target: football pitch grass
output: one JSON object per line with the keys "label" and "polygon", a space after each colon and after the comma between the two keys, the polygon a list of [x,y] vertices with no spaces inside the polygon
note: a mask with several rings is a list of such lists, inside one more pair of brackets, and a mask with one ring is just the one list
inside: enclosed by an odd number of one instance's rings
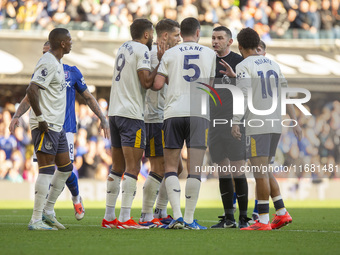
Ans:
{"label": "football pitch grass", "polygon": [[[13,254],[118,254],[237,254],[340,254],[340,201],[329,201],[287,201],[286,206],[293,218],[293,223],[279,230],[267,231],[241,231],[237,229],[180,230],[151,229],[147,230],[135,230],[101,229],[101,222],[105,209],[105,202],[84,202],[86,213],[83,220],[77,221],[74,217],[74,213],[71,202],[57,202],[56,211],[58,220],[66,226],[67,230],[51,231],[28,231],[27,226],[32,213],[33,202],[23,201],[0,201],[0,254],[6,255]],[[222,214],[221,201],[200,201],[196,210],[195,216],[200,224],[209,227],[217,222],[217,216]],[[140,214],[140,208],[141,204],[137,202],[132,211],[133,218],[138,221]],[[249,215],[251,214],[253,201],[249,201]],[[119,216],[119,209],[115,213]],[[270,213],[274,213],[272,207]],[[167,211],[171,213],[171,208]]]}

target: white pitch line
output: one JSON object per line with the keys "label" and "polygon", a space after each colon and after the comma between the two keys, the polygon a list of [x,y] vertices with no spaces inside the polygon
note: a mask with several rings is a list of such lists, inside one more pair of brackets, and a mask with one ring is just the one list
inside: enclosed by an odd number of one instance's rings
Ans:
{"label": "white pitch line", "polygon": [[[0,217],[31,217],[28,215],[1,215],[0,213]],[[102,220],[102,217],[98,216],[86,216],[86,218],[101,218]],[[74,218],[74,216],[61,216],[61,218]]]}
{"label": "white pitch line", "polygon": [[[286,229],[282,232],[297,232],[314,233],[325,233],[340,234],[340,231],[336,231],[320,230],[294,230]],[[65,224],[66,227],[90,227],[101,228],[101,226],[100,224],[96,225],[90,225],[72,224]],[[0,223],[0,225],[21,225],[26,226],[29,224],[27,223]],[[273,232],[280,232],[280,230],[273,230]],[[218,229],[212,229],[215,231]]]}

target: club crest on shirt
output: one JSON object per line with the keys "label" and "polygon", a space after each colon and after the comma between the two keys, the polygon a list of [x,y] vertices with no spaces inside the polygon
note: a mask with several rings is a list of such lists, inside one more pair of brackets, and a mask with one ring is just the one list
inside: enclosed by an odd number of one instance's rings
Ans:
{"label": "club crest on shirt", "polygon": [[45,143],[45,148],[46,150],[50,150],[54,147],[53,146],[52,142],[48,141]]}
{"label": "club crest on shirt", "polygon": [[69,79],[69,71],[64,71],[65,76],[65,80]]}
{"label": "club crest on shirt", "polygon": [[222,79],[222,83],[225,84],[231,84],[231,80],[230,79],[227,75],[223,75]]}
{"label": "club crest on shirt", "polygon": [[41,75],[43,76],[47,76],[48,75],[48,71],[47,68],[43,68],[41,71]]}
{"label": "club crest on shirt", "polygon": [[149,59],[149,54],[147,50],[144,55],[145,59]]}

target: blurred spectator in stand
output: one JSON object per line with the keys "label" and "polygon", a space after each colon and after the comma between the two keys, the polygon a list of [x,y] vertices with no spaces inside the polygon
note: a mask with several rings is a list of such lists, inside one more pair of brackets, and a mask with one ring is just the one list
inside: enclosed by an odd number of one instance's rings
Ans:
{"label": "blurred spectator in stand", "polygon": [[242,7],[241,20],[244,27],[248,27],[253,28],[254,26],[254,16],[256,9],[255,1],[253,0],[249,0],[247,4],[248,5],[246,5]]}
{"label": "blurred spectator in stand", "polygon": [[129,13],[128,9],[124,7],[125,8],[122,8],[119,14],[118,19],[120,22],[119,38],[123,39],[124,38],[129,38],[130,36],[129,28],[133,21],[133,16],[130,14]]}
{"label": "blurred spectator in stand", "polygon": [[23,181],[22,173],[23,171],[24,164],[24,160],[22,155],[20,151],[16,150],[14,150],[11,156],[11,161],[13,162],[13,166],[9,169],[8,173],[5,179],[15,183],[22,183]]}
{"label": "blurred spectator in stand", "polygon": [[72,0],[70,1],[69,1],[66,7],[65,11],[68,16],[70,16],[70,20],[73,21],[82,21],[86,18],[84,16],[84,12],[82,9],[80,5],[80,0]]}
{"label": "blurred spectator in stand", "polygon": [[52,17],[53,17],[53,16],[57,11],[59,7],[59,0],[52,0],[48,1],[46,9],[49,16]]}
{"label": "blurred spectator in stand", "polygon": [[263,41],[267,41],[271,39],[269,33],[270,29],[268,25],[268,19],[266,15],[265,9],[257,8],[254,14],[254,30],[258,33],[260,37]]}
{"label": "blurred spectator in stand", "polygon": [[91,126],[92,120],[89,113],[89,107],[88,109],[87,105],[81,104],[79,107],[78,125],[78,129],[82,128],[86,130]]}
{"label": "blurred spectator in stand", "polygon": [[149,15],[148,8],[147,10],[146,6],[142,6],[144,7],[138,7],[137,11],[136,12],[135,14],[134,12],[133,18],[136,19],[144,19],[142,18],[147,19],[148,17],[148,13]]}
{"label": "blurred spectator in stand", "polygon": [[19,5],[17,1],[3,0],[3,9],[5,13],[6,23],[6,27],[8,27],[10,29],[17,29],[18,27],[16,20],[17,13],[17,9],[19,8],[18,4]]}
{"label": "blurred spectator in stand", "polygon": [[271,34],[270,32],[272,38],[284,38],[285,35],[290,26],[290,23],[288,19],[288,14],[282,2],[280,1],[274,1],[272,5],[272,11],[269,17],[269,25],[271,30]]}
{"label": "blurred spectator in stand", "polygon": [[340,38],[340,1],[338,0],[332,0],[331,3],[331,8],[332,14],[334,18],[334,29],[333,27],[334,34],[334,38]]}
{"label": "blurred spectator in stand", "polygon": [[56,26],[61,25],[67,25],[70,21],[71,19],[69,15],[65,12],[66,8],[66,1],[64,0],[60,0],[58,4],[58,7],[55,13],[53,14],[52,19],[56,24]]}
{"label": "blurred spectator in stand", "polygon": [[[200,23],[201,25],[206,26],[207,26],[207,30],[210,31],[210,34],[208,34],[206,35],[202,34],[203,31],[201,31],[201,35],[201,36],[205,36],[207,37],[212,34],[211,33],[211,28],[214,24],[218,22],[218,19],[215,19],[214,16],[214,12],[213,8],[208,8],[205,12],[203,16],[202,21]],[[204,28],[200,28],[202,29],[204,30]]]}
{"label": "blurred spectator in stand", "polygon": [[37,6],[34,2],[33,0],[26,0],[23,5],[19,7],[18,12],[16,17],[19,29],[27,30],[31,30],[32,28],[32,24],[34,24],[37,18]]}
{"label": "blurred spectator in stand", "polygon": [[320,27],[320,39],[333,39],[333,25],[335,22],[335,15],[334,17],[330,8],[331,7],[331,3],[330,0],[322,0],[321,5],[321,9],[319,12],[321,22]]}
{"label": "blurred spectator in stand", "polygon": [[318,134],[318,138],[320,141],[319,150],[319,154],[321,158],[321,162],[322,164],[326,164],[328,162],[328,158],[330,157],[334,157],[333,151],[334,151],[335,146],[333,141],[334,139],[334,134],[332,134],[329,124],[325,123],[322,127],[322,129],[319,135]]}
{"label": "blurred spectator in stand", "polygon": [[102,29],[104,25],[104,21],[102,18],[100,11],[100,4],[95,2],[94,1],[91,5],[91,9],[90,13],[87,14],[87,21],[91,23],[92,25],[92,30],[97,31],[103,30]]}
{"label": "blurred spectator in stand", "polygon": [[[212,15],[213,15],[212,19],[214,24],[218,23],[218,24],[222,25],[227,26],[228,18],[228,17],[230,14],[231,8],[230,1],[228,0],[208,0],[202,3],[205,9],[206,10],[211,9]],[[200,16],[202,15],[203,17],[203,14],[200,14]]]}
{"label": "blurred spectator in stand", "polygon": [[238,33],[243,27],[243,25],[241,21],[241,10],[237,7],[232,5],[229,16],[226,20],[227,20],[226,25],[231,31],[233,36],[234,36],[235,38]]}
{"label": "blurred spectator in stand", "polygon": [[159,0],[151,0],[149,4],[150,4],[151,11],[150,12],[150,20],[153,24],[157,24],[162,18],[163,20],[164,12],[164,3]]}
{"label": "blurred spectator in stand", "polygon": [[134,16],[140,6],[139,1],[137,0],[131,0],[128,4],[127,2],[127,6],[126,6],[129,12],[130,13]]}
{"label": "blurred spectator in stand", "polygon": [[100,156],[101,162],[105,164],[108,170],[112,163],[111,150],[111,146],[110,141],[101,137],[98,138],[97,147],[97,154]]}
{"label": "blurred spectator in stand", "polygon": [[10,117],[10,113],[8,111],[4,111],[3,114],[3,119],[1,123],[0,121],[0,149],[4,150],[6,154],[6,159],[10,159],[11,157],[12,152],[17,148],[17,144],[16,140],[14,136],[10,134],[10,132],[8,128],[9,124],[6,124],[6,120],[8,113]]}
{"label": "blurred spectator in stand", "polygon": [[100,8],[100,14],[102,18],[102,20],[106,23],[110,22],[109,21],[110,8],[111,0],[103,0],[101,5]]}
{"label": "blurred spectator in stand", "polygon": [[116,0],[113,2],[113,6],[117,6],[119,11],[121,11],[122,8],[126,7],[126,5],[125,0]]}
{"label": "blurred spectator in stand", "polygon": [[193,0],[183,0],[183,4],[184,5],[178,6],[178,13],[177,20],[179,23],[184,19],[188,17],[193,17],[197,19],[198,19],[198,10],[196,6],[192,4]]}
{"label": "blurred spectator in stand", "polygon": [[26,157],[25,164],[24,163],[23,179],[28,182],[33,183],[35,183],[36,180],[39,172],[38,168],[38,164],[33,162],[33,158],[31,157]]}
{"label": "blurred spectator in stand", "polygon": [[165,8],[164,11],[164,18],[175,20],[177,20],[177,10],[173,8]]}
{"label": "blurred spectator in stand", "polygon": [[292,9],[296,10],[300,7],[298,5],[301,0],[282,0],[282,2],[286,10]]}
{"label": "blurred spectator in stand", "polygon": [[0,0],[0,29],[2,29],[3,24],[5,21],[5,8],[4,10],[5,5],[4,4],[5,0]]}
{"label": "blurred spectator in stand", "polygon": [[11,160],[7,159],[6,158],[6,154],[4,150],[0,149],[0,180],[4,180],[8,172],[12,167],[12,163]]}
{"label": "blurred spectator in stand", "polygon": [[319,35],[320,26],[321,22],[320,18],[320,14],[318,10],[318,5],[317,1],[310,1],[310,6],[309,11],[312,18],[312,27],[314,27],[316,31],[314,36],[311,38],[317,38]]}
{"label": "blurred spectator in stand", "polygon": [[109,23],[110,23],[108,33],[109,31],[109,36],[113,38],[118,38],[119,32],[119,27],[121,26],[121,22],[119,21],[118,17],[120,10],[118,5],[114,5],[110,7],[110,12],[108,17]]}
{"label": "blurred spectator in stand", "polygon": [[88,150],[82,157],[82,164],[78,171],[79,178],[94,178],[98,164],[100,163],[100,157],[97,153],[97,138],[95,137],[91,137],[89,141],[87,146]]}
{"label": "blurred spectator in stand", "polygon": [[23,128],[23,127],[20,126],[16,128],[14,132],[14,136],[16,140],[16,147],[21,153],[24,158],[26,154],[26,147],[29,146],[31,141],[27,136]]}
{"label": "blurred spectator in stand", "polygon": [[100,107],[101,110],[106,117],[107,115],[108,104],[107,102],[104,98],[100,98],[99,100],[98,98],[98,103]]}
{"label": "blurred spectator in stand", "polygon": [[47,3],[47,1],[39,1],[37,4],[37,15],[36,19],[35,24],[36,29],[40,30],[41,29],[53,30],[52,20],[48,13],[46,9]]}
{"label": "blurred spectator in stand", "polygon": [[299,27],[296,23],[296,19],[298,12],[294,9],[289,9],[288,12],[288,17],[287,17],[289,22],[290,22],[289,30],[287,32],[286,37],[290,38],[294,38],[294,39],[299,37],[299,30],[298,32]]}
{"label": "blurred spectator in stand", "polygon": [[315,20],[313,19],[313,15],[310,11],[310,5],[308,1],[304,0],[300,2],[298,13],[296,18],[294,22],[299,30],[299,38],[303,39],[307,39],[314,38],[317,36],[317,29],[315,26]]}
{"label": "blurred spectator in stand", "polygon": [[107,177],[109,173],[108,167],[104,164],[103,163],[99,163],[96,169],[95,176],[94,175],[95,180],[102,181],[106,181]]}
{"label": "blurred spectator in stand", "polygon": [[[87,138],[88,134],[86,129],[82,128],[79,128],[76,137],[75,146],[77,149],[77,156],[81,156],[88,152],[87,144]],[[79,169],[78,167],[77,169]]]}

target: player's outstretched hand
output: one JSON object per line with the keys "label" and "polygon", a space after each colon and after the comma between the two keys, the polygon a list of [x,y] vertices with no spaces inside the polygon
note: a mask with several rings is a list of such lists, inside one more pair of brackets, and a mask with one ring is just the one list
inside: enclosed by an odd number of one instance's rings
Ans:
{"label": "player's outstretched hand", "polygon": [[242,134],[241,134],[239,125],[235,125],[235,123],[232,127],[231,133],[234,138],[238,140],[242,140],[241,139]]}
{"label": "player's outstretched hand", "polygon": [[165,41],[161,41],[160,43],[157,43],[157,57],[159,61],[160,61],[165,52],[165,51],[169,49],[169,45],[168,44],[167,46]]}
{"label": "player's outstretched hand", "polygon": [[224,74],[231,78],[235,78],[236,76],[235,72],[233,70],[229,64],[222,59],[221,60],[219,63],[224,67],[225,67],[225,70],[220,70],[220,73]]}
{"label": "player's outstretched hand", "polygon": [[43,122],[39,122],[39,124],[38,129],[42,132],[46,132],[46,134],[49,130],[48,129],[48,125],[46,121],[41,121]]}
{"label": "player's outstretched hand", "polygon": [[109,140],[110,136],[109,124],[108,121],[105,119],[101,121],[99,129],[100,129],[99,131],[103,130],[104,134],[104,136],[107,140],[108,138]]}
{"label": "player's outstretched hand", "polygon": [[17,126],[18,128],[19,124],[19,118],[15,117],[13,117],[11,121],[9,127],[9,131],[10,129],[11,134],[14,134],[14,132]]}
{"label": "player's outstretched hand", "polygon": [[295,135],[299,142],[302,138],[302,130],[300,126],[299,125],[298,123],[294,128],[293,126],[293,131]]}

